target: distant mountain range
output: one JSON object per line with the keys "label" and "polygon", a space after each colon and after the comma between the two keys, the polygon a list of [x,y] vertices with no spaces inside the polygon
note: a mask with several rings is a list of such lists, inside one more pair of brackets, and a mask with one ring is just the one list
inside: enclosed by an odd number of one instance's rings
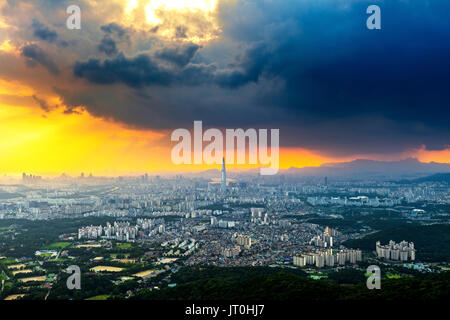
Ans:
{"label": "distant mountain range", "polygon": [[[422,162],[414,158],[410,158],[398,161],[381,161],[360,159],[349,162],[335,163],[326,163],[317,167],[301,167],[303,168],[292,167],[288,169],[281,169],[277,176],[281,175],[298,178],[323,177],[347,179],[372,179],[389,180],[414,179],[426,177],[435,174],[443,174],[450,173],[450,163],[440,163],[432,162],[428,163]],[[185,174],[188,176],[194,176],[206,178],[215,178],[220,177],[220,171],[215,169],[199,172]],[[232,170],[227,170],[228,178],[237,177],[240,175],[259,175],[259,169],[239,170]]]}
{"label": "distant mountain range", "polygon": [[433,175],[415,179],[409,180],[402,180],[398,182],[402,183],[406,183],[404,184],[413,183],[434,182],[439,182],[446,183],[450,184],[450,173],[439,173]]}
{"label": "distant mountain range", "polygon": [[282,171],[287,174],[309,176],[319,176],[355,178],[359,178],[366,177],[371,178],[398,179],[402,178],[407,179],[417,178],[438,173],[450,173],[450,164],[446,163],[439,163],[433,162],[427,163],[421,162],[413,158],[397,161],[381,161],[360,159],[349,162],[339,163],[327,163],[317,167],[292,168]]}

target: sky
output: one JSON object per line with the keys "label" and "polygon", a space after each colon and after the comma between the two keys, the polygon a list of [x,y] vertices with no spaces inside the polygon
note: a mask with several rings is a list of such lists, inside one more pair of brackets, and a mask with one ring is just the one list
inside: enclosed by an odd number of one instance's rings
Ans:
{"label": "sky", "polygon": [[[37,174],[88,173],[111,175],[146,172],[220,169],[220,165],[173,165],[170,156],[174,142],[170,141],[171,132],[178,128],[192,129],[194,120],[202,120],[204,128],[280,129],[280,168],[311,166],[357,159],[396,160],[413,157],[423,161],[450,162],[450,22],[448,15],[450,4],[447,0],[282,0],[4,0],[0,0],[0,174],[20,174],[24,172]],[[366,8],[374,3],[381,8],[381,30],[368,30]],[[68,5],[78,5],[81,10],[81,30],[69,30],[66,26]],[[256,167],[246,164],[237,168]]]}

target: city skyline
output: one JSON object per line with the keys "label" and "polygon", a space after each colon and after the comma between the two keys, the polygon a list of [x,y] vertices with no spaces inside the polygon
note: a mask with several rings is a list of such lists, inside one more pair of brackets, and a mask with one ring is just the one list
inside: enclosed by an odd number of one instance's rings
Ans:
{"label": "city skyline", "polygon": [[[352,175],[355,177],[363,180],[378,175],[386,177],[390,175],[400,178],[406,175],[410,178],[425,176],[433,174],[445,174],[450,171],[450,165],[447,163],[429,162],[422,162],[415,158],[409,158],[398,161],[382,161],[363,159],[358,159],[347,162],[342,162],[324,163],[319,166],[312,166],[281,168],[278,173],[295,177],[324,177],[325,185],[327,185],[329,175],[333,177],[344,178],[348,178]],[[91,178],[138,177],[142,177],[150,175],[155,176],[178,176],[184,174],[188,176],[203,176],[206,178],[213,178],[214,170],[222,180],[222,174],[224,167],[224,162],[221,166],[217,165],[188,165],[185,170],[138,171],[116,172],[88,171],[90,170],[67,172],[37,172],[3,173],[0,178],[21,178],[25,181],[28,178],[87,178]],[[254,165],[252,169],[247,166],[234,166],[228,170],[235,175],[244,174],[259,174],[260,166]]]}

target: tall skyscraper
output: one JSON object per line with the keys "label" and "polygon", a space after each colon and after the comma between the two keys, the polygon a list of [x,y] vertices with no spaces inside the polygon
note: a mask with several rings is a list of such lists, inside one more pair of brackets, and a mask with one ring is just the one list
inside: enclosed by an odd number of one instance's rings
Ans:
{"label": "tall skyscraper", "polygon": [[221,176],[221,187],[222,191],[225,191],[226,189],[226,176],[225,161],[223,157],[222,167]]}

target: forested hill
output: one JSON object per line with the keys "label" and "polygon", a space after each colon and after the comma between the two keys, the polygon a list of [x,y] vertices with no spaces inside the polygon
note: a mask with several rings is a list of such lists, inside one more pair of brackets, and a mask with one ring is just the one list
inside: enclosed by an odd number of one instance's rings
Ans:
{"label": "forested hill", "polygon": [[432,262],[446,261],[450,261],[450,224],[433,224],[435,225],[419,226],[403,226],[384,230],[368,235],[361,239],[348,240],[342,244],[350,248],[359,248],[363,250],[375,251],[376,241],[380,241],[383,244],[387,244],[391,240],[398,242],[404,240],[410,242],[414,242],[416,250],[416,260]]}
{"label": "forested hill", "polygon": [[433,182],[437,182],[446,183],[450,184],[450,173],[438,173],[433,175],[415,179],[411,180],[400,180],[399,183],[408,184],[414,183]]}
{"label": "forested hill", "polygon": [[218,277],[208,278],[192,281],[169,288],[164,288],[160,290],[142,290],[131,299],[160,300],[209,301],[216,300],[250,301],[248,300],[269,301],[362,301],[380,300],[391,301],[414,300],[421,301],[441,299],[447,299],[450,291],[450,273],[437,274],[430,278],[420,279],[403,278],[399,279],[382,279],[382,290],[368,290],[365,282],[348,286],[340,286],[330,281],[308,279],[303,276],[282,271],[275,274],[258,275],[241,281],[236,279]]}

